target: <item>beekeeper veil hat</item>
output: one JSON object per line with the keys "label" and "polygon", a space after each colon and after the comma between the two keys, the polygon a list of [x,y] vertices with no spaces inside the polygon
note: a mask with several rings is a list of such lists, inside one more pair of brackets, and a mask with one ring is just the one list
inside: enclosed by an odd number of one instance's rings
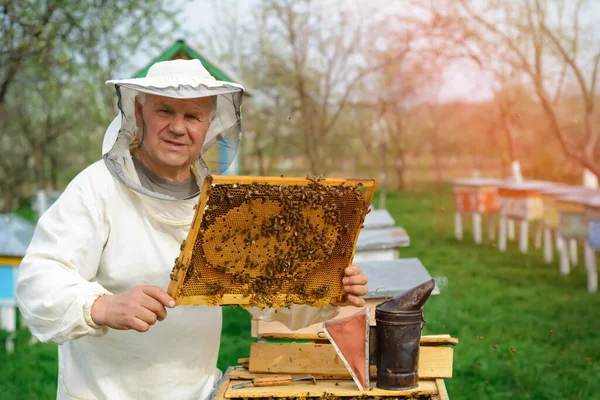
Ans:
{"label": "beekeeper veil hat", "polygon": [[199,188],[206,174],[222,174],[229,166],[238,148],[241,137],[241,106],[244,88],[238,84],[216,80],[204,67],[199,60],[173,60],[154,64],[149,70],[146,77],[132,79],[110,80],[105,83],[115,88],[118,99],[119,115],[112,121],[104,136],[102,152],[106,165],[115,178],[137,192],[160,199],[176,200],[172,197],[151,191],[142,186],[133,165],[130,149],[143,145],[145,131],[139,136],[135,115],[135,99],[138,94],[143,93],[172,98],[184,99],[214,96],[215,102],[214,117],[207,132],[201,152],[192,166],[192,172],[198,182]]}

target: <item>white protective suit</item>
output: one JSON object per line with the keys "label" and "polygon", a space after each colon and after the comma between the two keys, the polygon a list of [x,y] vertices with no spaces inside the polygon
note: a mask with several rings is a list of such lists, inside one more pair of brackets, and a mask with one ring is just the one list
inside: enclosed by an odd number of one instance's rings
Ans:
{"label": "white protective suit", "polygon": [[[104,158],[84,170],[68,186],[60,198],[39,220],[34,237],[19,269],[17,295],[20,310],[32,333],[41,341],[59,344],[59,368],[58,399],[204,399],[209,396],[220,376],[216,364],[219,348],[222,317],[221,307],[181,306],[168,310],[168,317],[143,333],[115,330],[95,325],[90,316],[92,304],[103,293],[119,294],[137,285],[156,285],[166,290],[174,260],[191,224],[196,197],[186,200],[169,199],[143,190],[132,165],[129,149],[137,134],[133,114],[133,99],[139,91],[173,97],[218,96],[216,124],[210,127],[205,144],[210,145],[239,128],[242,88],[237,85],[216,81],[197,60],[156,63],[145,78],[123,81],[108,81],[116,86],[122,112],[108,128],[103,147]],[[331,317],[338,310],[331,306],[319,309],[296,305],[290,309],[248,310],[261,319],[281,321],[293,330]],[[206,162],[200,159],[192,169],[200,186],[207,171]]]}

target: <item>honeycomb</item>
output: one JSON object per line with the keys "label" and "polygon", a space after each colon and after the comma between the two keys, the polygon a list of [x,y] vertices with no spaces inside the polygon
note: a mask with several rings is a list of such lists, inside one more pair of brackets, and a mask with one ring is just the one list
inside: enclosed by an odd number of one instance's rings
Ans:
{"label": "honeycomb", "polygon": [[334,299],[341,301],[343,297],[342,281],[344,270],[351,262],[357,237],[365,218],[375,187],[374,181],[364,181],[310,177],[304,178],[276,178],[209,176],[203,186],[192,225],[173,268],[168,293],[180,304],[238,305],[264,307],[288,307],[294,304],[306,304],[316,307],[324,306]]}

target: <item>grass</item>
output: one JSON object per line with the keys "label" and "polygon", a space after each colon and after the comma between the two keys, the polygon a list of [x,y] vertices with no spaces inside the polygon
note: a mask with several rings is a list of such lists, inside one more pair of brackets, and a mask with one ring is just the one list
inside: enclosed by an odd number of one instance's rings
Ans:
{"label": "grass", "polygon": [[[560,276],[556,262],[552,265],[545,264],[540,250],[532,250],[526,255],[519,253],[516,242],[510,242],[508,252],[500,253],[490,240],[479,246],[474,245],[468,229],[462,242],[453,239],[452,199],[448,188],[414,193],[392,193],[387,196],[387,207],[398,223],[407,229],[411,238],[411,247],[401,250],[401,257],[419,257],[434,277],[447,277],[447,285],[441,288],[443,294],[431,298],[425,306],[426,334],[449,333],[461,340],[455,351],[454,378],[446,381],[450,399],[600,399],[596,384],[600,373],[600,320],[596,319],[600,306],[600,294],[587,294],[585,270],[580,264],[567,276]],[[54,346],[38,344],[33,346],[19,343],[15,355],[8,356],[0,350],[0,398],[14,399],[55,398],[56,372],[56,351]],[[223,369],[249,354],[250,334],[249,317],[243,309],[225,308],[219,367]],[[21,343],[27,340],[27,331],[19,334]]]}

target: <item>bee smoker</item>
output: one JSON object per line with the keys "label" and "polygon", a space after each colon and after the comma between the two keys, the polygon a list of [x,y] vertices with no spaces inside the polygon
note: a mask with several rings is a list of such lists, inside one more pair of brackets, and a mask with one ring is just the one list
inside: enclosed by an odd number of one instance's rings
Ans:
{"label": "bee smoker", "polygon": [[420,341],[422,329],[425,323],[423,316],[423,306],[431,294],[435,286],[434,280],[432,279],[407,291],[400,295],[378,305],[375,310],[376,326],[371,328],[370,341],[370,363],[377,366],[377,388],[391,390],[405,390],[414,388],[418,386],[418,365]]}

